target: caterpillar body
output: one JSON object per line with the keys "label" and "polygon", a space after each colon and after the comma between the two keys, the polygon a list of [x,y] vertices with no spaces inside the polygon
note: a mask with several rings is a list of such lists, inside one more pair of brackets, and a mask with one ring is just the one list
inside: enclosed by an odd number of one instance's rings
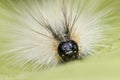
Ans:
{"label": "caterpillar body", "polygon": [[[9,31],[10,35],[9,39],[12,40],[7,46],[11,47],[3,53],[12,54],[13,54],[9,59],[15,64],[16,64],[23,67],[27,64],[30,64],[34,70],[38,70],[42,67],[52,67],[57,65],[57,64],[81,59],[88,55],[89,55],[93,54],[96,50],[96,48],[98,48],[104,44],[100,43],[106,39],[104,33],[106,27],[111,27],[107,23],[108,20],[109,22],[109,15],[111,15],[111,8],[104,6],[105,7],[100,9],[101,5],[105,2],[98,0],[47,0],[23,0],[6,0],[6,1],[7,2],[5,6],[11,10],[5,9],[2,11],[8,12],[9,10],[9,13],[3,14],[8,18],[6,19],[0,20],[1,26],[4,26],[5,29]],[[4,3],[5,1],[2,1]]]}

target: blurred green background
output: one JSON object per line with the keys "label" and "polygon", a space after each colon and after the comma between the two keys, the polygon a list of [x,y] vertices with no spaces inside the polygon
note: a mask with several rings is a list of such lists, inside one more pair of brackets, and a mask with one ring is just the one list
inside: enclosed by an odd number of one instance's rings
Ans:
{"label": "blurred green background", "polygon": [[[94,56],[90,56],[87,58],[81,61],[76,61],[72,62],[62,65],[58,65],[57,67],[50,69],[34,72],[28,69],[29,70],[21,70],[18,68],[13,67],[15,66],[9,65],[5,65],[8,63],[6,55],[4,56],[2,55],[2,51],[4,51],[10,48],[7,44],[13,42],[12,37],[15,37],[13,36],[9,37],[10,34],[12,34],[12,29],[6,27],[0,26],[0,80],[120,80],[120,48],[120,25],[120,0],[109,0],[105,2],[107,3],[101,4],[101,8],[104,8],[104,6],[110,5],[110,7],[113,7],[114,11],[112,15],[110,16],[115,16],[115,19],[110,21],[109,24],[113,26],[113,30],[111,30],[108,32],[106,32],[108,36],[112,38],[112,41],[104,42],[110,46],[106,48],[102,48],[97,51]],[[14,9],[9,6],[11,6],[10,3],[9,4],[7,0],[0,0],[0,24],[10,25],[13,23],[18,22],[16,18],[15,17],[17,13]],[[19,3],[19,0],[10,0],[14,3]],[[102,0],[100,1],[104,1],[106,0]],[[14,28],[13,26],[12,28]],[[9,56],[8,54],[7,56]]]}

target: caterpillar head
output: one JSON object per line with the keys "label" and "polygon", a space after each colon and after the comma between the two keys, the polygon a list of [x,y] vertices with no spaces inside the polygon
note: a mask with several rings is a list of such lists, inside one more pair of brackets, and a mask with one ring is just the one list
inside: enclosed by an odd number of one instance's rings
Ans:
{"label": "caterpillar head", "polygon": [[79,53],[78,54],[79,51],[78,46],[76,42],[72,40],[68,40],[70,41],[61,42],[58,46],[58,53],[59,55],[63,60],[65,62],[73,60],[78,59]]}

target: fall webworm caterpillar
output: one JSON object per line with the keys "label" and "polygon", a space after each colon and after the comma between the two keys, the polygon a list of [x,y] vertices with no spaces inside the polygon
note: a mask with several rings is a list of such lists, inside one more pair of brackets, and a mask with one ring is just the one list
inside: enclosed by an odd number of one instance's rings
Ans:
{"label": "fall webworm caterpillar", "polygon": [[42,67],[51,67],[55,66],[60,63],[67,62],[78,59],[84,58],[84,56],[90,55],[95,52],[96,48],[96,47],[103,46],[105,45],[100,43],[100,42],[105,40],[104,33],[106,27],[109,27],[107,16],[111,15],[111,8],[110,8],[106,6],[98,11],[99,7],[103,2],[99,0],[89,0],[91,1],[85,0],[36,0],[32,1],[26,0],[7,0],[7,6],[12,10],[8,13],[10,14],[4,14],[7,16],[12,20],[10,21],[4,21],[4,25],[6,22],[6,26],[8,23],[9,27],[8,30],[13,29],[13,33],[12,37],[13,41],[7,45],[10,45],[11,49],[7,51],[4,52],[7,53],[14,53],[14,56],[10,57],[11,61],[13,63],[23,67],[28,64],[32,65],[33,70],[38,70]]}

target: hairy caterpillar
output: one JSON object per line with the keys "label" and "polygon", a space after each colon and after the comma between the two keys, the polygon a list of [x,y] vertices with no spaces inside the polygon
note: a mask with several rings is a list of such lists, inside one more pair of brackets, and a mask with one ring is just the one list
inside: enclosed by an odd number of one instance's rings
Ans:
{"label": "hairy caterpillar", "polygon": [[[3,3],[7,5],[0,5],[3,7],[2,11],[5,12],[10,12],[5,14],[0,14],[6,17],[3,17],[5,18],[0,20],[0,25],[5,27],[1,27],[8,31],[11,35],[7,35],[11,41],[6,45],[10,48],[4,52],[3,53],[12,54],[12,56],[8,58],[14,63],[22,67],[25,67],[25,65],[30,64],[34,70],[38,70],[42,67],[51,67],[55,66],[60,63],[68,62],[74,60],[78,60],[90,54],[92,54],[97,50],[95,49],[105,45],[104,44],[100,43],[106,39],[104,33],[105,30],[106,32],[106,28],[110,28],[109,24],[107,23],[111,17],[108,16],[112,15],[111,8],[107,6],[103,6],[103,8],[99,7],[106,1],[94,0],[42,0],[36,0],[32,1],[26,0],[8,0],[4,1],[4,0],[0,2],[2,2]],[[4,7],[8,7],[6,8],[4,10]]]}

